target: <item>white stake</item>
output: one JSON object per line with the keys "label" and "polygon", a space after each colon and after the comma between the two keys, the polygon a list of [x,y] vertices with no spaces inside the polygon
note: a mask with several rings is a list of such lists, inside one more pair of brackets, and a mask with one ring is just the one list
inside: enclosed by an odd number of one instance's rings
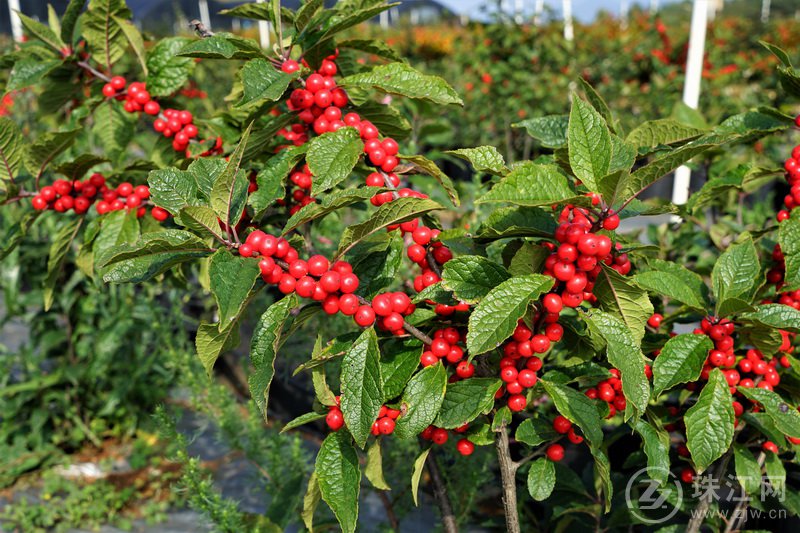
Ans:
{"label": "white stake", "polygon": [[629,5],[628,0],[620,0],[620,10],[621,26],[623,30],[627,28],[628,20]]}
{"label": "white stake", "polygon": [[564,21],[564,39],[571,42],[574,38],[574,34],[572,12],[572,0],[562,0],[562,10]]}
{"label": "white stake", "polygon": [[544,9],[544,0],[536,0],[534,11],[534,16],[533,21],[536,26],[540,25],[542,22],[542,16]]}
{"label": "white stake", "polygon": [[19,0],[8,0],[8,4],[12,34],[15,41],[21,42],[23,37],[23,30],[21,20],[17,13],[20,9]]}
{"label": "white stake", "polygon": [[523,0],[515,0],[515,10],[514,8],[515,16],[515,22],[520,25],[523,21]]}
{"label": "white stake", "polygon": [[[270,27],[270,23],[265,20],[259,20],[258,24],[260,40],[260,44],[263,49],[269,49],[271,44]],[[264,3],[265,0],[257,0],[257,3]]]}
{"label": "white stake", "polygon": [[[683,95],[683,102],[691,108],[697,109],[699,100],[701,79],[702,78],[703,62],[708,10],[708,0],[694,0],[690,32],[689,46]],[[691,174],[690,168],[684,165],[676,170],[673,186],[672,201],[676,204],[685,204],[688,199]]]}
{"label": "white stake", "polygon": [[207,27],[205,28],[211,29],[210,16],[209,11],[208,4],[207,0],[198,0],[198,7],[199,9],[201,22]]}
{"label": "white stake", "polygon": [[771,3],[770,0],[762,0],[761,19],[761,23],[767,23],[769,19]]}
{"label": "white stake", "polygon": [[659,0],[650,0],[650,6],[649,10],[651,13],[655,13],[658,11],[659,7]]}
{"label": "white stake", "polygon": [[388,11],[382,11],[380,14],[380,25],[383,30],[388,29],[389,25],[389,15]]}

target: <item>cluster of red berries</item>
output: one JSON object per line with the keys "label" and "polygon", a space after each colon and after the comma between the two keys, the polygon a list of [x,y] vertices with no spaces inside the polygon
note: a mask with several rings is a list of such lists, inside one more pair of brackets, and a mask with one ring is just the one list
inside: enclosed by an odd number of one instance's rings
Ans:
{"label": "cluster of red berries", "polygon": [[[780,383],[780,377],[777,371],[777,365],[783,361],[789,366],[787,357],[773,358],[769,361],[765,361],[761,352],[754,349],[747,350],[746,356],[738,361],[734,351],[734,343],[735,325],[731,320],[714,317],[707,317],[702,320],[700,327],[694,330],[694,334],[707,335],[714,343],[714,348],[710,351],[700,376],[702,380],[707,380],[712,368],[719,367],[725,376],[732,394],[737,394],[737,387],[748,388],[757,387],[771,390]],[[743,374],[753,374],[752,378],[743,376]]]}
{"label": "cluster of red berries", "polygon": [[[527,406],[527,398],[523,393],[525,389],[533,387],[538,380],[537,372],[542,368],[543,362],[537,354],[542,355],[551,348],[551,340],[546,335],[536,334],[521,320],[520,320],[510,340],[503,346],[504,356],[499,363],[499,375],[504,384],[496,393],[496,398],[501,398],[504,394],[508,393],[507,406],[514,412],[522,411]],[[563,330],[559,324],[549,324],[547,327],[552,335],[558,334],[559,340]]]}
{"label": "cluster of red berries", "polygon": [[77,215],[86,213],[98,195],[106,190],[105,179],[101,174],[95,173],[89,179],[71,181],[60,179],[56,180],[52,185],[42,187],[32,199],[32,206],[38,211],[50,209],[60,212],[66,212],[73,209]]}
{"label": "cluster of red berries", "polygon": [[475,366],[464,358],[465,352],[463,347],[459,345],[465,343],[466,339],[466,332],[460,332],[456,327],[448,327],[434,331],[431,344],[425,347],[420,357],[421,366],[430,366],[436,364],[441,360],[452,364],[456,366],[454,377],[457,379],[466,379],[472,377],[475,371]]}
{"label": "cluster of red berries", "polygon": [[[601,270],[601,262],[606,264],[624,276],[630,272],[631,264],[626,254],[612,255],[613,244],[609,236],[593,233],[593,223],[584,209],[567,207],[561,215],[561,222],[554,235],[558,245],[551,243],[544,244],[553,252],[545,261],[544,274],[551,276],[557,281],[557,287],[546,296],[543,304],[548,312],[558,314],[564,306],[576,308],[585,301],[594,302],[595,298],[592,292],[595,281]],[[602,222],[604,229],[612,230],[619,226],[618,216],[614,214]]]}
{"label": "cluster of red berries", "polygon": [[146,88],[146,84],[141,82],[133,82],[128,85],[126,79],[120,76],[114,76],[102,88],[102,94],[108,98],[115,98],[119,100],[124,100],[124,108],[128,113],[141,112],[153,116],[157,116],[153,123],[153,129],[168,138],[172,138],[173,149],[179,152],[185,152],[191,140],[198,135],[198,128],[193,123],[193,117],[191,112],[184,110],[167,109],[162,112],[160,104],[152,98]]}
{"label": "cluster of red berries", "polygon": [[[293,190],[289,196],[290,207],[289,211],[290,215],[295,213],[305,206],[316,201],[310,194],[313,181],[313,176],[306,163],[300,167],[296,168],[290,175],[289,179],[297,188]],[[284,204],[287,202],[284,200]]]}
{"label": "cluster of red berries", "polygon": [[[586,396],[592,399],[598,399],[607,403],[609,411],[607,418],[611,418],[616,415],[617,411],[624,411],[626,407],[626,400],[623,393],[619,370],[613,368],[608,371],[612,374],[612,377],[599,382],[595,387],[590,388],[585,392]],[[648,379],[653,375],[647,371],[650,368],[646,366],[646,371]]]}
{"label": "cluster of red berries", "polygon": [[[420,437],[425,440],[428,440],[438,445],[444,445],[449,439],[449,435],[446,429],[431,425],[420,433]],[[476,445],[466,438],[460,438],[456,444],[456,448],[459,453],[464,456],[470,456],[474,451]],[[452,431],[457,434],[462,434],[466,432],[469,424],[465,424]]]}
{"label": "cluster of red berries", "polygon": [[[784,168],[786,172],[785,176],[790,187],[790,193],[784,197],[784,201],[785,209],[778,212],[777,219],[780,222],[788,219],[792,210],[800,205],[800,145],[794,147],[789,158],[784,161]],[[795,120],[800,128],[800,114]]]}

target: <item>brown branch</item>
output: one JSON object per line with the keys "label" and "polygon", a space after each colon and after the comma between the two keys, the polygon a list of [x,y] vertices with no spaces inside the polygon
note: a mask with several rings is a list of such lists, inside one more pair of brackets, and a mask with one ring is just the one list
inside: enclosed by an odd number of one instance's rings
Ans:
{"label": "brown branch", "polygon": [[[698,533],[703,524],[711,502],[711,494],[708,498],[701,498],[700,501],[692,515],[692,517],[687,526],[686,533]],[[720,479],[726,470],[732,456],[732,452],[730,449],[723,457],[718,466],[715,472],[716,479]]]}
{"label": "brown branch", "polygon": [[392,530],[396,531],[400,531],[400,526],[399,521],[394,510],[392,502],[388,497],[385,492],[381,490],[376,490],[377,494],[383,505]]}
{"label": "brown branch", "polygon": [[433,485],[434,495],[441,513],[443,530],[447,533],[458,533],[458,528],[456,518],[447,492],[447,488],[442,476],[433,450],[431,450],[426,461]]}
{"label": "brown branch", "polygon": [[504,511],[506,519],[506,525],[508,533],[521,533],[517,505],[516,483],[515,479],[517,467],[511,457],[509,444],[508,429],[503,425],[497,433],[495,441],[502,482]]}
{"label": "brown branch", "polygon": [[[737,504],[732,514],[730,519],[727,523],[724,533],[730,533],[733,531],[738,531],[738,529],[744,520],[741,520],[743,513],[749,505],[749,500],[746,498],[741,498]],[[762,467],[765,461],[766,455],[764,451],[762,451],[759,456],[757,461],[760,469]]]}
{"label": "brown branch", "polygon": [[106,82],[107,84],[111,79],[106,75],[97,70],[92,67],[85,61],[78,61],[77,65],[93,75],[93,76]]}

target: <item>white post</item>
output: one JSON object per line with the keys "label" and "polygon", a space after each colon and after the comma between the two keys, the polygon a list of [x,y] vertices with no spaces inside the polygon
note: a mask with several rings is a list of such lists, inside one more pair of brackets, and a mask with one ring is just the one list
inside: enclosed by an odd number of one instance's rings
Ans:
{"label": "white post", "polygon": [[8,4],[11,26],[12,34],[15,41],[21,42],[23,38],[23,31],[20,17],[17,14],[20,10],[19,0],[8,0]]}
{"label": "white post", "polygon": [[629,5],[628,0],[620,0],[620,11],[621,27],[623,30],[627,28],[628,19]]}
{"label": "white post", "polygon": [[380,25],[383,30],[388,29],[389,25],[389,15],[388,11],[382,11],[380,14]]}
{"label": "white post", "polygon": [[650,0],[650,6],[649,10],[651,14],[657,12],[659,8],[659,0]]}
{"label": "white post", "polygon": [[542,22],[542,16],[544,9],[544,0],[536,0],[534,11],[534,16],[533,21],[536,26],[539,26]]}
{"label": "white post", "polygon": [[[270,23],[265,20],[259,20],[258,23],[260,42],[261,47],[264,49],[269,49],[271,44],[270,27]],[[264,3],[265,0],[257,0],[257,3]]]}
{"label": "white post", "polygon": [[[689,46],[683,95],[683,102],[688,106],[694,109],[698,107],[703,66],[704,49],[706,33],[707,19],[709,11],[709,0],[694,0],[690,32]],[[691,174],[690,168],[684,165],[676,170],[673,186],[672,201],[676,204],[685,204],[688,199]]]}
{"label": "white post", "polygon": [[572,0],[562,0],[562,10],[564,21],[564,39],[571,42],[574,38],[574,33],[572,13]]}
{"label": "white post", "polygon": [[762,0],[761,19],[761,23],[767,23],[769,19],[771,3],[770,0]]}
{"label": "white post", "polygon": [[523,20],[523,0],[515,0],[515,10],[514,8],[515,16],[514,16],[516,24],[522,24]]}
{"label": "white post", "polygon": [[205,28],[211,29],[209,9],[207,0],[198,0],[198,7],[199,9],[201,22],[207,27]]}

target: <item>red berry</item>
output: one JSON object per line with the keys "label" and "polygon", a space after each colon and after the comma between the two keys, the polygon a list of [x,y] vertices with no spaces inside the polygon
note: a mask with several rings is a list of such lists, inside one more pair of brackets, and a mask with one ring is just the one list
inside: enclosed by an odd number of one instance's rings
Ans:
{"label": "red berry", "polygon": [[326,417],[326,422],[329,428],[333,431],[337,431],[343,427],[344,423],[342,412],[337,408],[333,408],[335,409],[331,409]]}
{"label": "red berry", "polygon": [[475,447],[473,443],[467,439],[460,439],[457,443],[456,447],[459,453],[464,456],[470,456],[474,451]]}
{"label": "red berry", "polygon": [[685,483],[691,483],[694,481],[695,473],[693,469],[689,467],[682,469],[680,476],[681,480]]}
{"label": "red berry", "polygon": [[564,456],[564,448],[560,444],[554,443],[549,446],[546,451],[546,455],[548,459],[554,462],[558,462],[562,460]]}
{"label": "red berry", "polygon": [[555,431],[561,434],[567,434],[572,427],[572,423],[565,417],[558,415],[553,422],[553,427]]}
{"label": "red berry", "polygon": [[372,325],[375,321],[375,313],[371,307],[367,305],[361,305],[355,313],[354,318],[356,324],[362,327],[368,327]]}
{"label": "red berry", "polygon": [[526,406],[527,402],[526,397],[520,394],[516,394],[509,397],[508,402],[508,406],[511,411],[518,412],[524,410]]}

